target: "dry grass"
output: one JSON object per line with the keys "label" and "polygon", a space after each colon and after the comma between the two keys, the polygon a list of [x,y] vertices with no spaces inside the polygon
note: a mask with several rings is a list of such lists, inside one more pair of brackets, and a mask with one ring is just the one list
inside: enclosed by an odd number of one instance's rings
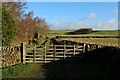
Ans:
{"label": "dry grass", "polygon": [[106,46],[114,46],[118,47],[119,46],[118,42],[119,38],[61,38],[62,40],[66,40],[71,41],[84,43],[89,44],[96,44]]}

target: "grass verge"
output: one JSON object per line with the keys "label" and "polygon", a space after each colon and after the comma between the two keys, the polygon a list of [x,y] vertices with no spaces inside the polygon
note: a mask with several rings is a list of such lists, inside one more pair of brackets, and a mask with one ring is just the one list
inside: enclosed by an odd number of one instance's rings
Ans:
{"label": "grass verge", "polygon": [[[2,71],[2,76],[3,80],[5,78],[33,78],[44,77],[43,73],[41,73],[42,71],[41,72],[42,68],[42,64],[37,64],[32,63],[28,64],[23,64],[12,66],[7,68],[3,68]],[[42,76],[37,76],[40,75]]]}

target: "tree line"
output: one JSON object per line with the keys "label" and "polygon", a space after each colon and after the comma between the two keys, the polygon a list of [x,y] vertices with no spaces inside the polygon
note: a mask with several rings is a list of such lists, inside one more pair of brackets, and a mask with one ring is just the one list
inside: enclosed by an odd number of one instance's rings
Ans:
{"label": "tree line", "polygon": [[[17,2],[3,2],[2,5],[2,9],[0,9],[1,12],[2,10],[2,46],[12,45],[11,44],[11,43],[17,41],[24,42],[30,40],[34,38],[38,38],[40,37],[35,37],[36,34],[39,35],[37,34],[42,35],[46,35],[49,31],[49,27],[46,21],[45,20],[45,19],[40,18],[36,16],[37,17],[32,17],[34,16],[34,12],[32,11],[31,11],[27,13],[26,14],[27,5],[26,7],[27,2],[23,2],[20,0]],[[11,0],[13,1],[15,0]]]}

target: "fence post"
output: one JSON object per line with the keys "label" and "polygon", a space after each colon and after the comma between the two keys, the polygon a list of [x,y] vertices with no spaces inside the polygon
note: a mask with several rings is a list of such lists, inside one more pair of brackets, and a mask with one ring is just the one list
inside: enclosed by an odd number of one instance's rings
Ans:
{"label": "fence post", "polygon": [[87,45],[88,50],[86,51],[90,51],[90,44]]}
{"label": "fence post", "polygon": [[83,47],[83,52],[85,52],[85,50],[86,44],[84,42]]}
{"label": "fence post", "polygon": [[56,58],[56,45],[54,45],[54,62]]}
{"label": "fence post", "polygon": [[85,48],[85,52],[89,51],[88,50],[88,45],[86,43]]}
{"label": "fence post", "polygon": [[73,45],[73,55],[75,55],[75,45]]}
{"label": "fence post", "polygon": [[45,43],[45,48],[44,59],[44,63],[46,63],[46,52],[47,48],[46,50],[46,45]]}
{"label": "fence post", "polygon": [[21,43],[20,51],[21,53],[21,63],[25,64],[26,62],[25,50],[25,46],[24,43]]}
{"label": "fence post", "polygon": [[66,49],[66,45],[64,43],[64,53],[63,56],[65,60]]}
{"label": "fence post", "polygon": [[52,45],[52,40],[50,38],[50,45]]}
{"label": "fence post", "polygon": [[96,49],[99,48],[98,44],[97,46],[96,44]]}
{"label": "fence post", "polygon": [[36,56],[36,45],[35,43],[34,52],[34,64],[36,60],[36,58],[35,60]]}

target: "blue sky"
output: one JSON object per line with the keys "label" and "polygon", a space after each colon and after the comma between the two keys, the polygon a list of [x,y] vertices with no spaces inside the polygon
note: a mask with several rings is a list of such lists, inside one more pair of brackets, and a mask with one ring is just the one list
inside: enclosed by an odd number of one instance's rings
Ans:
{"label": "blue sky", "polygon": [[117,23],[118,17],[118,3],[116,2],[27,2],[27,8],[28,6],[27,12],[33,10],[34,14],[34,17],[38,16],[39,17],[46,19],[46,22],[50,25],[51,25],[50,29],[58,30],[59,29],[63,29],[61,30],[68,29],[77,29],[83,27],[90,27],[94,29],[117,29],[118,27]]}
{"label": "blue sky", "polygon": [[32,2],[119,2],[119,0],[27,0],[25,1]]}

